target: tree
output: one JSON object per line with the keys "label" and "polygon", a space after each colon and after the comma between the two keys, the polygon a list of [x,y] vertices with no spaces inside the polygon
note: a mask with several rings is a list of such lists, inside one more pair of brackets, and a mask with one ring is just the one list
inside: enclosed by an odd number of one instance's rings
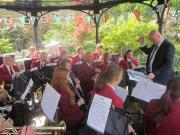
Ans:
{"label": "tree", "polygon": [[155,21],[149,22],[140,22],[135,18],[133,14],[129,14],[130,17],[128,21],[126,22],[123,17],[123,16],[118,17],[117,21],[116,22],[114,18],[112,18],[105,24],[101,25],[100,30],[101,34],[101,41],[103,45],[106,50],[111,50],[109,51],[119,53],[122,55],[124,51],[128,48],[130,48],[134,51],[136,51],[137,50],[139,46],[137,40],[140,36],[145,36],[146,39],[148,39],[148,33],[153,29],[157,29],[157,25]]}
{"label": "tree", "polygon": [[12,51],[13,50],[11,42],[10,43],[9,39],[4,38],[0,38],[0,54],[8,53]]}

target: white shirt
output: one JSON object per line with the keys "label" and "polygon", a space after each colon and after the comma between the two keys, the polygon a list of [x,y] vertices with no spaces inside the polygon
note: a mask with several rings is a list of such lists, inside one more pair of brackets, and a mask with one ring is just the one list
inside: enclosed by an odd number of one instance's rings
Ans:
{"label": "white shirt", "polygon": [[[6,65],[7,68],[10,74],[11,74],[10,67],[11,66]],[[13,72],[14,75],[15,72],[12,66],[11,67],[11,68]]]}
{"label": "white shirt", "polygon": [[[150,59],[150,64],[149,67],[150,67],[149,71],[152,72],[152,67],[156,54],[162,43],[163,43],[164,39],[160,43],[159,45],[157,45],[158,48],[156,49],[156,47],[153,49],[153,51],[151,52],[150,57],[153,57]],[[152,54],[153,53],[153,56],[151,56]],[[155,53],[154,50],[155,50]],[[156,49],[156,50],[155,50]],[[154,53],[153,52],[154,52]]]}

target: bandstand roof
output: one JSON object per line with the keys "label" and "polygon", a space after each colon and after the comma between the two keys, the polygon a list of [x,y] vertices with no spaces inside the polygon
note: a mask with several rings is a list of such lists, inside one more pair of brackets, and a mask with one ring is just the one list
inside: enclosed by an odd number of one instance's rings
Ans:
{"label": "bandstand roof", "polygon": [[[124,3],[141,3],[147,1],[155,1],[153,0],[0,0],[0,8],[21,12],[26,12],[26,13],[30,12],[32,16],[37,16],[37,13],[42,12],[48,12],[60,10],[64,10],[66,9],[82,11],[83,10],[91,10],[97,12],[101,9],[108,8],[110,8],[119,4]],[[158,0],[158,4],[162,4],[163,2],[163,0]]]}

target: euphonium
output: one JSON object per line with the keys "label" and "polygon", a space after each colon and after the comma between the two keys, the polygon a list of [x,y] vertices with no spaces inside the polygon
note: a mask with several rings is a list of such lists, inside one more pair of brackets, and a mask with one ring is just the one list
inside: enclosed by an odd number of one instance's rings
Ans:
{"label": "euphonium", "polygon": [[[58,124],[60,125],[55,126],[51,126],[37,127],[33,127],[34,131],[35,131],[35,135],[41,134],[42,135],[42,134],[45,135],[64,135],[66,131],[66,125],[64,121],[62,121]],[[23,128],[21,127],[15,127],[11,128],[7,128],[6,130],[20,130]],[[14,132],[9,134],[12,134],[10,135],[18,134],[16,131],[16,133]],[[1,134],[8,134],[8,132],[4,133],[0,133]]]}
{"label": "euphonium", "polygon": [[0,101],[2,101],[6,103],[10,102],[12,98],[11,97],[8,93],[4,88],[5,83],[3,80],[3,82],[0,86]]}

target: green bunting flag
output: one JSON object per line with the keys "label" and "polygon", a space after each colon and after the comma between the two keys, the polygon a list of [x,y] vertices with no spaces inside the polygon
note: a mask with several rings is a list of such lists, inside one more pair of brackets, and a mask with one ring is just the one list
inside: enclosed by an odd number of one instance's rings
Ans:
{"label": "green bunting flag", "polygon": [[91,17],[90,16],[86,16],[86,21],[89,25],[91,21]]}

